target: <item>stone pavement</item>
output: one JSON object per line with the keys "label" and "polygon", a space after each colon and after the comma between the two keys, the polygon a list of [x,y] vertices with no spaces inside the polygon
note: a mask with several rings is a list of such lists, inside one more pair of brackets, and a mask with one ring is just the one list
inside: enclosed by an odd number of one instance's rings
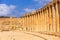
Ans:
{"label": "stone pavement", "polygon": [[53,36],[49,35],[42,34],[34,32],[29,32],[17,31],[3,31],[5,32],[0,32],[0,40],[60,40],[60,38],[58,37]]}
{"label": "stone pavement", "polygon": [[41,33],[31,32],[27,32],[27,34],[38,36],[47,40],[60,40],[60,37],[49,35],[48,35]]}
{"label": "stone pavement", "polygon": [[21,31],[7,31],[3,32],[0,32],[0,40],[44,40],[44,39],[33,35],[27,34]]}

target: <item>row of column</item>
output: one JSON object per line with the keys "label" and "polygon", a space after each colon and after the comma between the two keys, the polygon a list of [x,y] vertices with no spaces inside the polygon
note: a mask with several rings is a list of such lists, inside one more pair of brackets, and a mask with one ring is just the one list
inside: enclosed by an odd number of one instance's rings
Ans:
{"label": "row of column", "polygon": [[47,7],[43,8],[32,13],[24,17],[23,18],[23,22],[24,20],[23,24],[26,31],[30,31],[43,32],[60,32],[59,19],[59,3],[57,2],[55,3],[53,3]]}

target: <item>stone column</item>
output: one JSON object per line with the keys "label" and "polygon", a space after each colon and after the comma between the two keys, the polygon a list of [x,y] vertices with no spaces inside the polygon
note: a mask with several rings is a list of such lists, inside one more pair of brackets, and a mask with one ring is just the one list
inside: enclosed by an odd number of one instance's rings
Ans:
{"label": "stone column", "polygon": [[43,8],[41,11],[41,31],[45,32],[44,31],[44,29],[43,31],[44,27],[43,18]]}
{"label": "stone column", "polygon": [[36,30],[36,15],[34,13],[34,33]]}
{"label": "stone column", "polygon": [[40,11],[38,11],[38,32],[40,32]]}
{"label": "stone column", "polygon": [[23,23],[24,31],[28,30],[27,29],[25,26],[25,15],[23,18]]}
{"label": "stone column", "polygon": [[31,20],[31,24],[30,22],[31,26],[30,24],[31,31],[32,33],[32,14],[31,14],[30,18]]}
{"label": "stone column", "polygon": [[41,29],[44,33],[43,26],[43,11],[41,9],[41,23],[42,21],[41,25],[42,25]]}
{"label": "stone column", "polygon": [[28,31],[30,31],[30,21],[29,23],[30,19],[30,16],[28,15],[27,19],[27,23],[28,27],[27,25]]}
{"label": "stone column", "polygon": [[44,33],[46,29],[45,30],[45,26],[46,28],[45,23],[45,9],[41,10],[43,11],[43,23]]}
{"label": "stone column", "polygon": [[26,22],[27,32],[28,30],[28,14],[26,17]]}
{"label": "stone column", "polygon": [[41,11],[39,11],[39,17],[38,15],[39,22],[38,20],[39,24],[39,30],[41,33]]}
{"label": "stone column", "polygon": [[31,23],[32,31],[33,33],[33,24],[34,26],[33,21],[33,13],[31,17]]}
{"label": "stone column", "polygon": [[42,15],[40,10],[40,31],[43,32],[42,27]]}
{"label": "stone column", "polygon": [[31,31],[31,16],[29,14],[29,31]]}
{"label": "stone column", "polygon": [[44,32],[43,28],[44,30],[43,24],[44,26],[43,21],[43,10],[42,12],[43,8],[41,11],[41,28],[42,32]]}
{"label": "stone column", "polygon": [[[25,26],[23,27],[27,28],[26,25],[26,15],[25,17]],[[27,29],[24,30],[27,31]]]}
{"label": "stone column", "polygon": [[49,28],[51,33],[53,29],[51,28],[53,27],[52,24],[52,11],[51,13],[52,9],[51,11],[51,6],[49,6]]}
{"label": "stone column", "polygon": [[33,13],[33,31],[35,31],[35,15]]}
{"label": "stone column", "polygon": [[30,16],[30,31],[32,31],[32,13]]}
{"label": "stone column", "polygon": [[36,26],[35,29],[36,27],[36,32],[38,32],[38,23],[37,16],[38,18],[37,13],[36,11],[35,18],[36,25],[34,26]]}
{"label": "stone column", "polygon": [[59,16],[58,7],[58,3],[56,3],[56,18],[57,28],[57,32],[59,32]]}
{"label": "stone column", "polygon": [[45,15],[44,9],[42,10],[43,22],[43,27],[45,33],[45,18],[44,13]]}
{"label": "stone column", "polygon": [[37,23],[38,31],[39,33],[39,12],[37,12]]}
{"label": "stone column", "polygon": [[53,30],[51,31],[56,32],[56,16],[55,11],[55,7],[56,6],[52,5],[52,9],[53,19]]}
{"label": "stone column", "polygon": [[31,24],[30,22],[31,26],[30,24],[30,29],[32,32],[32,14],[30,17]]}
{"label": "stone column", "polygon": [[26,31],[25,22],[25,17],[23,17],[23,23],[24,31]]}
{"label": "stone column", "polygon": [[[25,28],[27,28],[26,25],[26,15],[25,18]],[[27,31],[27,29],[24,30]]]}
{"label": "stone column", "polygon": [[45,23],[46,27],[45,25],[46,31],[47,33],[48,31],[48,11],[46,7],[45,18]]}
{"label": "stone column", "polygon": [[24,17],[22,18],[23,24],[23,29],[25,32],[24,28],[25,30],[24,23],[25,25],[24,21]]}
{"label": "stone column", "polygon": [[49,31],[49,11],[47,7],[47,21],[48,33]]}
{"label": "stone column", "polygon": [[42,33],[43,31],[43,24],[42,26],[43,22],[42,13],[42,9],[40,12],[40,28]]}
{"label": "stone column", "polygon": [[44,11],[44,26],[45,24],[44,29],[46,33],[46,8]]}
{"label": "stone column", "polygon": [[46,10],[44,8],[44,30],[46,33]]}

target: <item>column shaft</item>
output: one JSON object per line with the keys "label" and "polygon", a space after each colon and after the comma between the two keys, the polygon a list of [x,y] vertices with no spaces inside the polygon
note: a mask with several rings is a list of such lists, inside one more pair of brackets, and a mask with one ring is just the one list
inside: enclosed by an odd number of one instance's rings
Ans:
{"label": "column shaft", "polygon": [[49,8],[49,24],[50,32],[52,32],[52,26],[53,28],[52,23],[52,14],[51,10],[52,12],[50,5]]}
{"label": "column shaft", "polygon": [[44,26],[45,28],[44,21],[44,11],[42,9],[42,30],[45,31],[45,29]]}
{"label": "column shaft", "polygon": [[36,27],[35,26],[37,33],[38,31],[38,19],[37,21],[38,16],[39,15],[35,14],[36,18],[35,16]]}
{"label": "column shaft", "polygon": [[46,30],[48,33],[49,29],[49,24],[48,13],[48,8],[46,8]]}
{"label": "column shaft", "polygon": [[47,18],[46,17],[46,8],[44,12],[45,12],[44,14],[45,16],[45,33],[47,30],[47,25],[46,20]]}
{"label": "column shaft", "polygon": [[59,15],[58,8],[58,4],[56,2],[56,16],[57,28],[57,32],[59,32]]}
{"label": "column shaft", "polygon": [[40,12],[38,10],[38,29],[40,33]]}
{"label": "column shaft", "polygon": [[52,9],[53,19],[53,30],[51,31],[56,32],[56,16],[55,11],[55,7],[56,6],[52,5]]}
{"label": "column shaft", "polygon": [[41,24],[40,22],[41,26],[40,29],[41,27],[41,32],[43,32],[42,27],[42,11],[40,14],[40,20]]}

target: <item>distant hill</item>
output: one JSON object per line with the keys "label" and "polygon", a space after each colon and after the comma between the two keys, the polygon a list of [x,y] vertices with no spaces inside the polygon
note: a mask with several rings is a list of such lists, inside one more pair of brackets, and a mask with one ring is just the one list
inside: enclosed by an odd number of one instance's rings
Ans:
{"label": "distant hill", "polygon": [[[0,16],[0,18],[11,18],[8,16]],[[18,18],[16,17],[11,17],[14,18]]]}
{"label": "distant hill", "polygon": [[0,16],[0,18],[9,18],[11,17],[5,16]]}

